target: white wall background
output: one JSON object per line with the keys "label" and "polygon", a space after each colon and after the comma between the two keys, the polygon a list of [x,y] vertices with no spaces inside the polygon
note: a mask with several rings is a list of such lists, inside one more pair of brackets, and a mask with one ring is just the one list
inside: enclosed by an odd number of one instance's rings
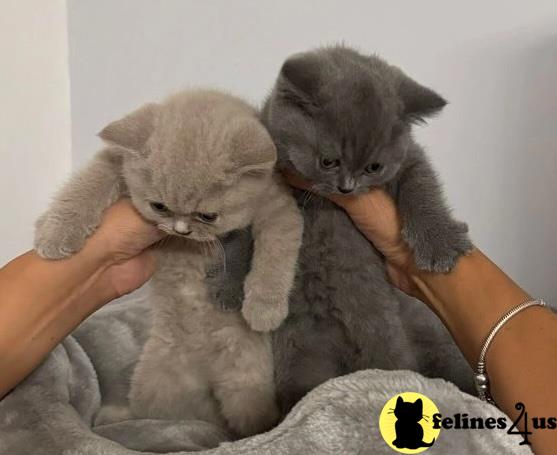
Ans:
{"label": "white wall background", "polygon": [[[356,1],[308,0],[303,1],[213,0],[97,0],[93,2],[68,0],[72,113],[73,165],[82,165],[101,144],[94,135],[107,123],[147,101],[157,99],[180,87],[208,85],[226,88],[257,103],[268,91],[284,58],[294,52],[341,40],[368,52],[376,52],[405,69],[412,77],[438,90],[452,102],[442,115],[417,133],[427,147],[447,187],[448,196],[459,217],[469,222],[475,242],[529,291],[557,302],[557,285],[552,275],[557,271],[556,239],[557,145],[557,2],[551,0],[527,2],[503,0],[456,2],[437,0],[414,2],[399,0]],[[68,126],[64,52],[63,14],[58,1],[13,1],[0,21],[0,48],[5,55],[1,72],[0,127],[8,133],[0,135],[2,218],[2,259],[14,254],[28,241],[33,220],[69,164],[63,131]]]}
{"label": "white wall background", "polygon": [[2,0],[0,19],[0,115],[0,243],[0,266],[17,255],[31,248],[34,221],[44,209],[53,191],[70,170],[71,157],[70,138],[70,114],[67,29],[66,24],[66,5],[64,0]]}

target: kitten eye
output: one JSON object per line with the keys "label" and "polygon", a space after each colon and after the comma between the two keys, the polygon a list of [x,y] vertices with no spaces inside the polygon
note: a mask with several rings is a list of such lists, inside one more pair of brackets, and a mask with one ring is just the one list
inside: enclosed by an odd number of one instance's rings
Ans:
{"label": "kitten eye", "polygon": [[205,223],[213,223],[218,218],[218,214],[216,213],[197,213],[197,218],[201,221]]}
{"label": "kitten eye", "polygon": [[383,169],[383,167],[384,166],[379,163],[372,163],[365,167],[366,174],[367,173],[376,173]]}
{"label": "kitten eye", "polygon": [[321,158],[321,166],[326,169],[331,169],[339,166],[340,164],[340,160],[336,159]]}
{"label": "kitten eye", "polygon": [[155,211],[161,213],[165,213],[169,212],[169,210],[163,203],[159,202],[150,202],[150,207]]}

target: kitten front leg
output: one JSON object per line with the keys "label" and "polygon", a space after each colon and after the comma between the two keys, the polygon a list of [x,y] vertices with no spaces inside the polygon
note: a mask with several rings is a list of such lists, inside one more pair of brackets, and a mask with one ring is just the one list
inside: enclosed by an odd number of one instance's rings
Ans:
{"label": "kitten front leg", "polygon": [[277,176],[277,184],[272,187],[272,193],[258,212],[253,222],[252,230],[254,241],[254,249],[251,270],[246,278],[244,286],[245,296],[242,308],[242,314],[252,329],[258,331],[268,331],[276,329],[288,315],[288,298],[294,283],[296,265],[301,244],[303,227],[303,220],[296,203],[289,190],[283,183],[279,182]]}
{"label": "kitten front leg", "polygon": [[396,200],[402,224],[402,237],[413,250],[416,265],[420,270],[445,273],[450,271],[455,265],[459,257],[468,253],[473,247],[468,235],[468,228],[466,224],[455,220],[443,197],[442,189],[435,172],[420,149],[415,149],[409,165],[402,171],[396,184],[391,186],[391,192]]}
{"label": "kitten front leg", "polygon": [[88,238],[100,223],[103,211],[113,203],[122,195],[123,185],[120,175],[121,159],[108,149],[104,149],[96,155],[92,162],[85,168],[74,176],[56,195],[49,209],[37,220],[35,233],[34,248],[41,257],[51,259],[60,259],[70,256],[81,249]]}

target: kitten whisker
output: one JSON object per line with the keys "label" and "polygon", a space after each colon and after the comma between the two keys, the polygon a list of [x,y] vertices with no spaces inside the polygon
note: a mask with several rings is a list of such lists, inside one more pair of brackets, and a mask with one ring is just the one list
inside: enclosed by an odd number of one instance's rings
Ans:
{"label": "kitten whisker", "polygon": [[210,242],[203,242],[204,245],[206,245],[209,252],[209,253],[208,257],[212,258],[215,254],[215,246],[212,241],[208,241]]}
{"label": "kitten whisker", "polygon": [[215,240],[216,244],[220,251],[222,257],[223,265],[223,271],[226,275],[227,270],[226,267],[226,251],[222,243],[218,237]]}
{"label": "kitten whisker", "polygon": [[169,235],[165,236],[167,237],[164,237],[163,242],[163,246],[165,246],[165,247],[171,243],[172,239],[173,238]]}
{"label": "kitten whisker", "polygon": [[302,211],[305,211],[306,206],[309,202],[314,193],[312,192],[314,185],[312,185],[308,191],[307,189],[304,193],[304,198],[302,204]]}
{"label": "kitten whisker", "polygon": [[317,196],[315,195],[319,195],[319,190],[320,184],[314,184],[308,189],[310,190],[306,190],[302,204],[302,211],[304,211],[311,198]]}
{"label": "kitten whisker", "polygon": [[[160,240],[155,243],[156,246],[161,249],[163,248],[169,243],[170,239],[170,235],[163,236]],[[163,225],[158,223],[157,228],[167,234],[169,234],[169,230]]]}
{"label": "kitten whisker", "polygon": [[220,257],[220,253],[218,249],[218,247],[215,241],[214,240],[210,240],[209,243],[212,250],[212,254],[217,257]]}
{"label": "kitten whisker", "polygon": [[[217,239],[212,239],[202,243],[208,248],[208,249],[210,253],[209,257],[212,259],[217,256],[217,259],[222,259],[223,255],[223,253],[222,255],[224,249],[220,243],[221,242]],[[220,264],[216,264],[219,268],[220,270]],[[226,265],[224,262],[224,267],[225,269]]]}

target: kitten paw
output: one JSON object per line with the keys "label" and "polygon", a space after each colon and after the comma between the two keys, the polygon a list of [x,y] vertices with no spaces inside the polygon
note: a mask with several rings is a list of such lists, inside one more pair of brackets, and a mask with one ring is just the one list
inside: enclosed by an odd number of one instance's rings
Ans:
{"label": "kitten paw", "polygon": [[248,290],[242,306],[242,314],[247,323],[253,330],[261,332],[266,332],[274,330],[278,328],[287,316],[288,312],[288,299],[265,296],[265,293],[259,293],[252,290]]}
{"label": "kitten paw", "polygon": [[455,223],[443,229],[432,229],[427,232],[427,236],[411,236],[404,228],[402,232],[403,237],[412,248],[414,252],[414,257],[417,268],[423,271],[441,273],[446,273],[452,270],[460,257],[467,254],[472,250],[473,246],[467,234],[468,230],[466,223]]}
{"label": "kitten paw", "polygon": [[36,228],[34,244],[34,248],[38,255],[47,259],[61,259],[66,258],[74,254],[82,248],[89,234],[82,229],[70,225],[59,220],[49,217],[39,218]]}

